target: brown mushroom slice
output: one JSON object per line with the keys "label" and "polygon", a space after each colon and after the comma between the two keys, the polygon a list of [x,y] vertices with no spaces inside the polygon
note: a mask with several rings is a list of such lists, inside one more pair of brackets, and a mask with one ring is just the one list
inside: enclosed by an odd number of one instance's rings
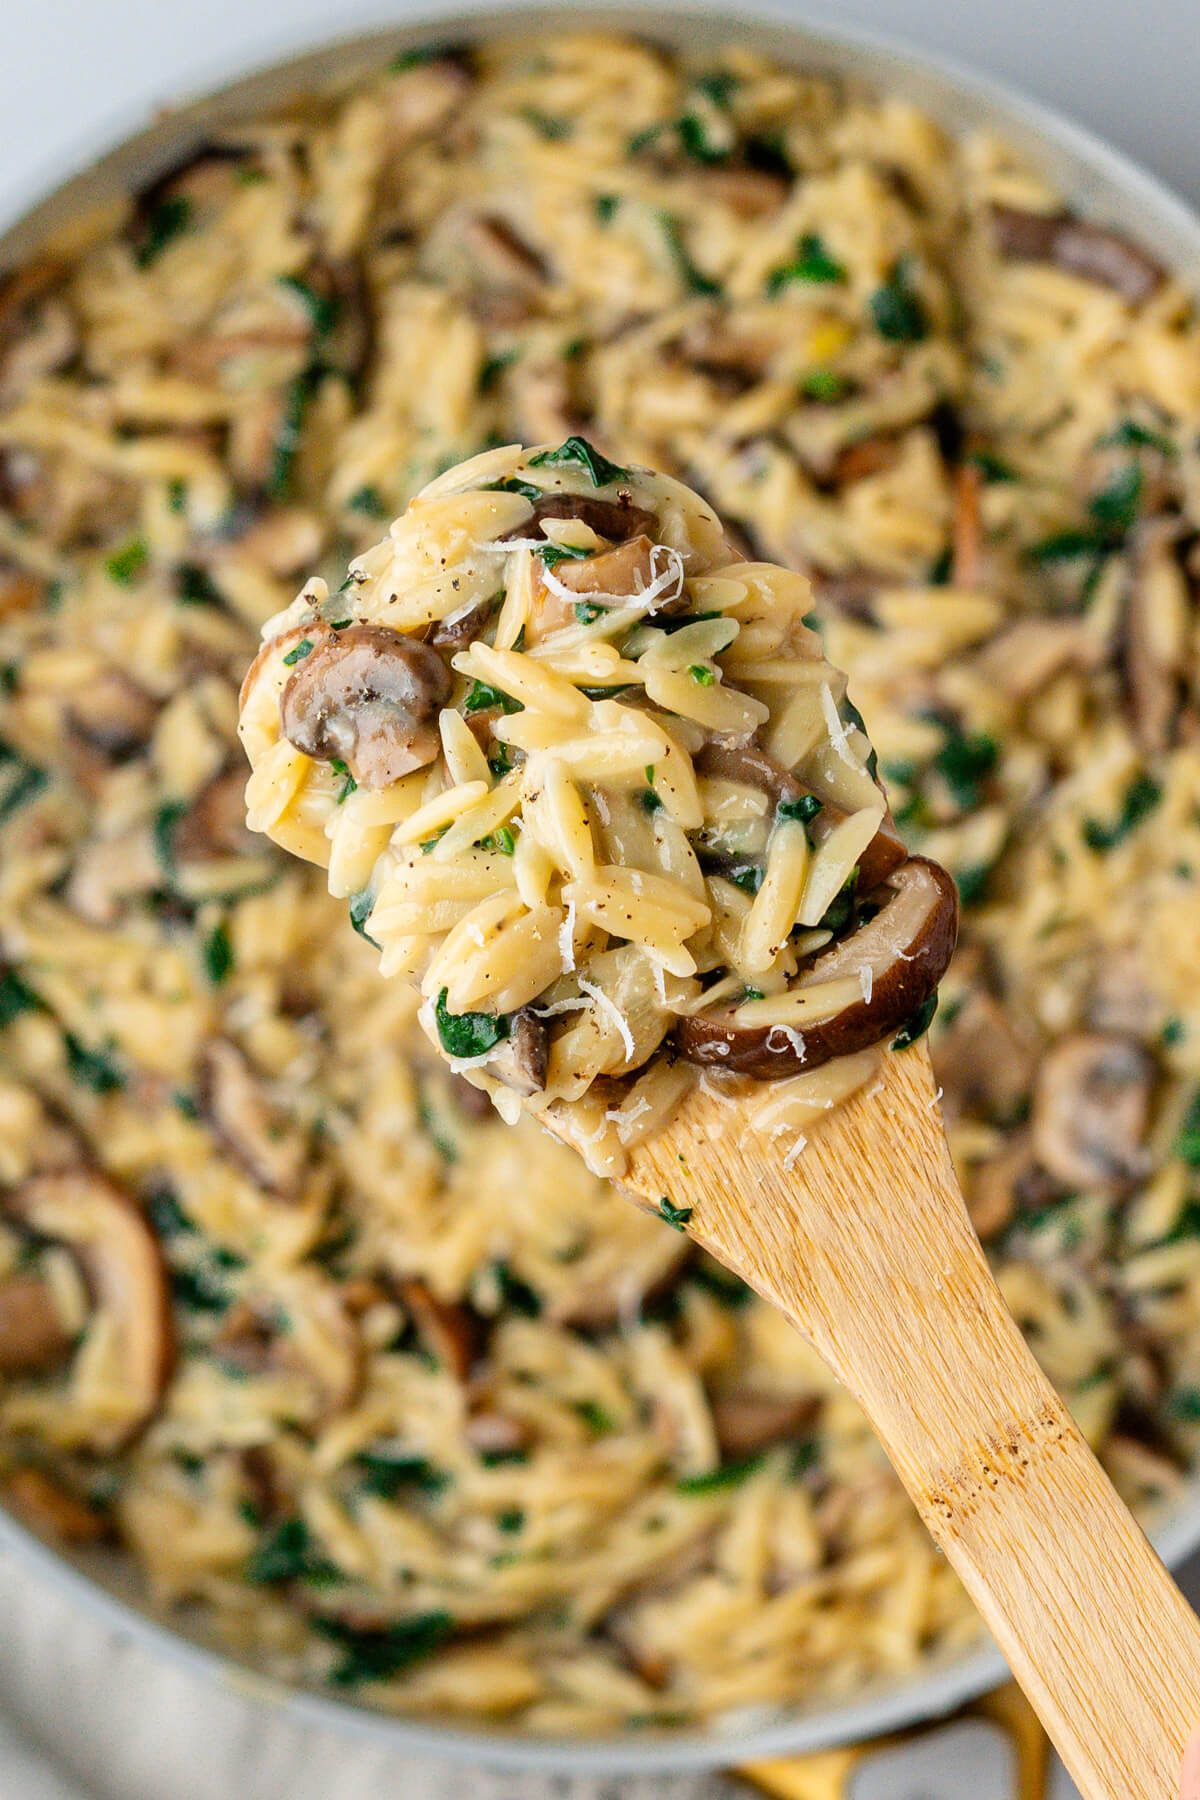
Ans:
{"label": "brown mushroom slice", "polygon": [[674,1038],[684,1059],[735,1073],[770,1078],[808,1072],[833,1059],[874,1045],[898,1031],[932,995],[951,960],[957,932],[958,897],[952,878],[940,866],[924,858],[909,858],[874,895],[883,904],[874,918],[817,958],[791,991],[856,976],[864,996],[826,1018],[804,1023],[803,1030],[771,1024],[738,1024],[732,1005],[678,1019]]}
{"label": "brown mushroom slice", "polygon": [[821,1403],[812,1393],[776,1393],[745,1387],[718,1393],[712,1398],[711,1409],[717,1441],[723,1456],[736,1459],[757,1454],[808,1429],[816,1418]]}
{"label": "brown mushroom slice", "polygon": [[72,695],[65,714],[69,729],[89,747],[111,762],[117,763],[128,759],[144,747],[152,734],[159,709],[158,703],[120,670],[108,670]]}
{"label": "brown mushroom slice", "polygon": [[406,1278],[399,1283],[400,1297],[425,1348],[461,1383],[467,1380],[480,1350],[484,1334],[483,1320],[466,1305],[442,1300],[420,1278]]}
{"label": "brown mushroom slice", "polygon": [[1145,1174],[1151,1164],[1143,1142],[1148,1122],[1154,1073],[1153,1060],[1143,1046],[1132,1039],[1114,1034],[1082,1033],[1064,1038],[1042,1057],[1035,1080],[1031,1131],[1034,1154],[1044,1169],[1067,1189],[1122,1190]]}
{"label": "brown mushroom slice", "polygon": [[510,535],[522,537],[529,535],[531,529],[545,519],[579,520],[600,536],[618,544],[643,534],[657,539],[659,524],[657,516],[649,510],[635,505],[624,495],[612,501],[587,494],[547,493],[534,502],[532,517],[521,524]]}
{"label": "brown mushroom slice", "polygon": [[890,469],[897,463],[901,451],[896,437],[879,435],[862,439],[842,449],[835,455],[829,468],[828,478],[834,487],[839,489]]}
{"label": "brown mushroom slice", "polygon": [[24,1466],[13,1471],[5,1483],[5,1491],[10,1503],[39,1531],[65,1544],[86,1545],[99,1543],[112,1536],[112,1522],[106,1514],[36,1467]]}
{"label": "brown mushroom slice", "polygon": [[261,854],[262,846],[258,834],[250,832],[245,820],[244,773],[240,770],[229,770],[214,778],[199,794],[175,826],[171,836],[172,860],[181,865],[229,856]]}
{"label": "brown mushroom slice", "polygon": [[997,1120],[1011,1119],[1028,1094],[1034,1067],[1034,1054],[1016,1033],[1005,1010],[992,994],[979,990],[968,993],[954,1017],[932,1047],[932,1059],[937,1078],[945,1087],[951,1102],[965,1102]]}
{"label": "brown mushroom slice", "polygon": [[491,1052],[485,1065],[486,1072],[506,1087],[526,1098],[543,1091],[546,1085],[549,1042],[547,1026],[528,1005],[512,1015],[508,1036]]}
{"label": "brown mushroom slice", "polygon": [[650,586],[655,577],[652,562],[653,540],[643,533],[611,549],[582,559],[564,561],[553,571],[561,585],[580,595],[618,595],[634,597]]}
{"label": "brown mushroom slice", "polygon": [[1074,668],[1086,673],[1096,668],[1104,658],[1103,640],[1085,618],[1039,618],[1019,619],[989,640],[980,653],[975,667],[983,678],[1016,701],[1027,700],[1066,669]]}
{"label": "brown mushroom slice", "polygon": [[534,1440],[534,1432],[530,1422],[491,1406],[484,1406],[469,1415],[463,1427],[464,1436],[473,1450],[483,1458],[502,1458],[519,1456],[528,1451]]}
{"label": "brown mushroom slice", "polygon": [[97,1450],[115,1450],[144,1425],[157,1408],[167,1383],[174,1353],[169,1286],[159,1243],[139,1209],[122,1191],[96,1172],[75,1172],[34,1176],[9,1193],[4,1204],[9,1214],[27,1229],[64,1245],[76,1258],[96,1307],[111,1319],[118,1341],[127,1409],[119,1425],[104,1419],[91,1436]]}
{"label": "brown mushroom slice", "polygon": [[1015,260],[1047,262],[1069,273],[1119,292],[1130,304],[1137,305],[1148,299],[1166,279],[1161,264],[1124,236],[1067,212],[1042,214],[999,204],[991,209],[992,229],[1001,255]]}
{"label": "brown mushroom slice", "polygon": [[472,641],[479,637],[495,605],[495,601],[489,597],[464,611],[438,622],[430,631],[427,641],[437,649],[452,652],[467,648]]}
{"label": "brown mushroom slice", "polygon": [[296,665],[280,696],[282,734],[298,749],[318,761],[344,761],[360,787],[377,791],[436,758],[440,747],[436,715],[450,692],[451,680],[447,666],[434,648],[384,626],[355,625],[338,632],[323,632],[312,650]]}
{"label": "brown mushroom slice", "polygon": [[757,219],[780,208],[791,192],[791,183],[783,176],[766,170],[733,166],[709,166],[697,171],[694,178],[706,200],[726,206],[741,219]]}
{"label": "brown mushroom slice", "polygon": [[73,1341],[62,1320],[50,1284],[34,1276],[15,1275],[0,1283],[0,1375],[25,1375],[46,1373],[60,1366],[69,1357]]}
{"label": "brown mushroom slice", "polygon": [[458,224],[456,249],[474,281],[477,314],[495,324],[519,324],[530,317],[546,293],[551,275],[544,258],[524,240],[508,220],[497,214],[477,214]]}
{"label": "brown mushroom slice", "polygon": [[976,462],[964,462],[955,470],[951,577],[952,585],[959,587],[972,587],[979,582],[981,573],[982,531],[981,497],[982,479],[980,468]]}
{"label": "brown mushroom slice", "polygon": [[307,1142],[296,1126],[272,1103],[262,1083],[242,1051],[227,1039],[217,1038],[206,1047],[202,1060],[199,1085],[201,1101],[220,1140],[254,1183],[270,1194],[289,1201],[299,1198],[308,1158]]}

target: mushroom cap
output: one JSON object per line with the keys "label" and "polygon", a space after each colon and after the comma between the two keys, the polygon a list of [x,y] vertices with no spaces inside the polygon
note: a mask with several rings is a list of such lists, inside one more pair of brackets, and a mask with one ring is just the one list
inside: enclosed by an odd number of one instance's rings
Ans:
{"label": "mushroom cap", "polygon": [[883,904],[873,919],[814,960],[792,990],[858,975],[864,996],[826,1018],[805,1023],[803,1032],[773,1024],[736,1024],[736,1006],[680,1017],[674,1033],[683,1058],[734,1073],[768,1078],[808,1072],[837,1057],[848,1055],[877,1043],[899,1029],[934,992],[950,961],[957,936],[958,902],[953,880],[939,865],[916,856],[893,871],[875,895]]}
{"label": "mushroom cap", "polygon": [[32,1177],[11,1192],[4,1202],[9,1213],[32,1231],[63,1244],[77,1259],[97,1308],[109,1313],[116,1325],[129,1407],[118,1426],[107,1420],[98,1423],[92,1445],[103,1452],[118,1448],[147,1423],[161,1400],[173,1365],[174,1345],[168,1278],[157,1238],[134,1202],[105,1177],[90,1170]]}
{"label": "mushroom cap", "polygon": [[308,635],[317,639],[311,651],[297,663],[280,696],[281,732],[297,749],[319,761],[343,760],[360,787],[377,791],[434,759],[439,747],[437,712],[451,690],[450,670],[434,648],[383,625],[352,625],[339,632],[318,628]]}

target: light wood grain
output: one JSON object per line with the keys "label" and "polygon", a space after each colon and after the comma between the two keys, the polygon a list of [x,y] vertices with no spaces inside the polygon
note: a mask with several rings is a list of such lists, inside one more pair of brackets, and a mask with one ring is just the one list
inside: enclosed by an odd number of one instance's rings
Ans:
{"label": "light wood grain", "polygon": [[1087,1800],[1174,1800],[1184,1741],[1200,1717],[1200,1624],[1117,1495],[1036,1363],[1003,1303],[966,1214],[945,1143],[926,1049],[923,1044],[885,1056],[882,1087],[853,1097],[814,1130],[790,1170],[784,1165],[788,1139],[767,1141],[748,1127],[737,1105],[696,1090],[664,1133],[633,1151],[625,1187],[652,1210],[666,1194],[675,1206],[692,1207],[689,1234],[787,1314],[864,1407],[928,1527],[967,1587]]}

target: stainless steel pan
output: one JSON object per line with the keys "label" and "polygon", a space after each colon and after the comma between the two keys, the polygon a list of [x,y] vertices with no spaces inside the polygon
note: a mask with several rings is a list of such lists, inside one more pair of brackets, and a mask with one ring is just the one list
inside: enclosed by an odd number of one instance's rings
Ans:
{"label": "stainless steel pan", "polygon": [[[1142,242],[1200,291],[1200,218],[1156,179],[1081,129],[1034,103],[943,61],[920,56],[874,37],[798,21],[784,0],[749,0],[734,13],[714,4],[595,5],[527,6],[516,0],[487,5],[420,0],[395,8],[406,23],[298,54],[294,42],[278,44],[279,62],[236,80],[230,70],[198,67],[194,89],[205,92],[143,130],[141,118],[113,119],[104,143],[76,145],[72,170],[43,170],[42,198],[18,195],[30,208],[0,236],[0,270],[24,258],[50,230],[145,182],[186,155],[215,127],[352,79],[431,35],[458,39],[588,22],[695,49],[736,37],[786,61],[862,77],[910,98],[950,128],[991,125],[1034,160],[1072,204]],[[209,1647],[186,1622],[156,1614],[120,1559],[53,1548],[0,1508],[0,1541],[15,1558],[69,1590],[79,1603],[156,1653],[302,1720],[357,1734],[402,1752],[559,1774],[651,1774],[772,1758],[864,1739],[946,1713],[1004,1678],[1004,1663],[991,1647],[933,1666],[848,1703],[731,1720],[727,1727],[583,1742],[524,1739],[498,1730],[471,1730],[380,1715],[316,1692],[286,1688]],[[1155,1537],[1166,1561],[1176,1563],[1200,1545],[1200,1485]]]}

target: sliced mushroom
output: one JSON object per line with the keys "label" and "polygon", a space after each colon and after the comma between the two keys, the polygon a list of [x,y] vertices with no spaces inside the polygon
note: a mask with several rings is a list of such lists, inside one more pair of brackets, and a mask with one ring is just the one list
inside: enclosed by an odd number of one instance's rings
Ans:
{"label": "sliced mushroom", "polygon": [[263,564],[273,574],[283,580],[311,568],[319,559],[323,538],[323,528],[318,515],[303,507],[284,507],[275,509],[253,520],[237,540],[239,549]]}
{"label": "sliced mushroom", "polygon": [[126,760],[144,747],[153,731],[159,708],[155,700],[120,670],[108,670],[72,695],[65,714],[68,726],[86,745],[114,763]]}
{"label": "sliced mushroom", "polygon": [[1068,272],[1119,292],[1131,305],[1139,305],[1151,296],[1166,278],[1160,264],[1123,235],[1096,225],[1069,212],[1042,214],[1002,205],[992,207],[992,228],[1001,255],[1015,260],[1047,262]]}
{"label": "sliced mushroom", "polygon": [[228,856],[261,853],[261,841],[257,834],[250,832],[245,822],[244,775],[241,770],[228,770],[214,778],[199,794],[176,824],[171,834],[171,851],[174,861],[180,865]]}
{"label": "sliced mushroom", "polygon": [[1032,1141],[1037,1160],[1055,1180],[1070,1188],[1121,1190],[1148,1172],[1149,1158],[1143,1142],[1149,1118],[1154,1066],[1149,1053],[1136,1041],[1116,1035],[1094,1033],[1069,1036],[1052,1047],[1041,1060],[1034,1083]]}
{"label": "sliced mushroom", "polygon": [[21,612],[28,612],[41,605],[45,592],[43,584],[32,575],[0,564],[0,621]]}
{"label": "sliced mushroom", "polygon": [[723,313],[715,312],[696,319],[683,330],[678,341],[679,353],[690,366],[722,381],[735,376],[743,388],[763,379],[786,340],[780,329],[756,323],[753,328]]}
{"label": "sliced mushroom", "polygon": [[469,1415],[464,1426],[464,1436],[473,1449],[482,1457],[502,1457],[521,1455],[530,1448],[534,1440],[533,1428],[528,1421],[491,1406],[483,1406]]}
{"label": "sliced mushroom", "polygon": [[300,1195],[308,1160],[308,1146],[302,1133],[271,1100],[242,1050],[225,1038],[214,1039],[204,1050],[200,1073],[200,1098],[218,1137],[255,1184],[284,1200],[296,1200]]}
{"label": "sliced mushroom", "polygon": [[899,457],[899,447],[895,437],[875,436],[862,439],[840,450],[829,465],[828,478],[833,486],[839,489],[894,467]]}
{"label": "sliced mushroom", "polygon": [[802,797],[804,790],[797,778],[752,742],[740,742],[728,736],[713,733],[694,759],[696,771],[700,776],[713,777],[756,789],[766,794],[777,805],[783,802],[794,802]]}
{"label": "sliced mushroom", "polygon": [[170,1373],[174,1350],[168,1281],[158,1241],[138,1208],[120,1189],[95,1172],[76,1172],[32,1177],[8,1194],[6,1211],[27,1229],[64,1245],[76,1257],[96,1307],[109,1317],[117,1338],[123,1374],[125,1409],[121,1422],[98,1420],[90,1440],[98,1450],[116,1449],[144,1425],[158,1407]]}
{"label": "sliced mushroom", "polygon": [[964,1102],[994,1119],[1003,1120],[1011,1118],[1028,1094],[1034,1067],[1034,1055],[1017,1034],[1004,1008],[989,992],[975,989],[965,997],[957,1013],[932,1046],[932,1061],[939,1081],[944,1085],[952,1104]]}
{"label": "sliced mushroom", "polygon": [[106,1514],[42,1471],[31,1466],[14,1469],[4,1485],[7,1496],[18,1512],[25,1516],[35,1528],[66,1544],[85,1545],[102,1542],[112,1535],[112,1522]]}
{"label": "sliced mushroom", "polygon": [[488,1094],[473,1085],[460,1073],[451,1076],[451,1085],[454,1101],[460,1111],[473,1121],[483,1122],[494,1118],[494,1110]]}
{"label": "sliced mushroom", "polygon": [[56,263],[46,261],[33,263],[10,276],[0,289],[0,389],[12,394],[64,367],[77,353],[81,342],[78,327],[66,300],[54,291],[63,272]]}
{"label": "sliced mushroom", "polygon": [[715,1395],[710,1404],[719,1448],[725,1457],[738,1458],[757,1454],[806,1430],[816,1418],[821,1402],[811,1393],[773,1393],[746,1386]]}
{"label": "sliced mushroom", "polygon": [[465,611],[437,623],[430,633],[427,641],[437,649],[452,652],[465,648],[480,635],[490,616],[495,604],[491,597],[472,606]]}
{"label": "sliced mushroom", "polygon": [[634,504],[627,495],[619,494],[615,501],[582,494],[553,493],[544,495],[534,502],[532,517],[521,524],[510,535],[524,537],[545,518],[579,520],[600,536],[616,543],[644,534],[656,539],[659,523],[655,514]]}
{"label": "sliced mushroom", "polygon": [[282,1370],[303,1376],[312,1386],[312,1419],[325,1422],[352,1406],[361,1391],[364,1368],[364,1346],[358,1324],[345,1306],[343,1296],[310,1269],[301,1268],[271,1277],[267,1287],[240,1300],[226,1316],[211,1344],[223,1363],[249,1377]]}
{"label": "sliced mushroom", "polygon": [[50,1284],[36,1277],[15,1275],[0,1283],[0,1375],[22,1375],[46,1373],[61,1365],[69,1356],[73,1338],[65,1328]]}
{"label": "sliced mushroom", "polygon": [[696,171],[695,178],[707,199],[727,207],[742,219],[757,219],[780,208],[791,192],[791,185],[785,177],[766,170],[732,166],[712,166]]}
{"label": "sliced mushroom", "polygon": [[518,324],[529,318],[545,295],[551,274],[542,256],[525,241],[505,218],[495,214],[482,214],[468,219],[458,227],[458,252],[468,259],[478,295],[474,311],[493,324]]}
{"label": "sliced mushroom", "polygon": [[544,1090],[546,1083],[549,1042],[547,1026],[528,1005],[512,1015],[509,1034],[491,1053],[485,1066],[488,1074],[523,1097],[529,1097]]}
{"label": "sliced mushroom", "polygon": [[1061,1195],[1061,1189],[1036,1160],[1028,1131],[1021,1131],[1008,1138],[993,1155],[970,1170],[964,1189],[970,1218],[982,1241],[990,1241],[1021,1215],[1039,1212]]}
{"label": "sliced mushroom", "polygon": [[399,1283],[400,1297],[423,1344],[461,1384],[467,1380],[480,1349],[483,1337],[483,1321],[467,1305],[440,1300],[424,1281],[416,1278],[407,1278]]}
{"label": "sliced mushroom", "polygon": [[338,632],[317,630],[318,643],[295,668],[280,696],[282,734],[298,749],[319,761],[343,760],[360,787],[376,791],[435,759],[440,747],[436,714],[451,690],[449,670],[435,649],[384,626],[355,625]]}
{"label": "sliced mushroom", "polygon": [[932,996],[951,959],[957,933],[958,897],[952,878],[940,866],[924,858],[910,858],[873,894],[882,904],[874,918],[817,958],[793,988],[800,988],[857,975],[864,997],[825,1019],[805,1024],[803,1031],[772,1025],[738,1025],[733,1006],[680,1018],[674,1033],[681,1055],[690,1061],[757,1077],[789,1076],[814,1069],[831,1060],[874,1045],[895,1032]]}
{"label": "sliced mushroom", "polygon": [[1145,1039],[1152,1037],[1162,1018],[1162,1002],[1147,977],[1143,952],[1137,947],[1112,951],[1098,963],[1088,996],[1086,1010],[1088,1024],[1098,1032]]}
{"label": "sliced mushroom", "polygon": [[968,588],[979,583],[981,570],[982,532],[981,497],[982,481],[980,468],[976,462],[960,463],[955,472],[955,503],[952,550],[951,577],[954,586]]}
{"label": "sliced mushroom", "polygon": [[554,571],[559,583],[580,595],[607,594],[635,596],[644,591],[654,580],[652,553],[655,547],[651,537],[641,534],[613,548],[582,559],[562,562]]}

